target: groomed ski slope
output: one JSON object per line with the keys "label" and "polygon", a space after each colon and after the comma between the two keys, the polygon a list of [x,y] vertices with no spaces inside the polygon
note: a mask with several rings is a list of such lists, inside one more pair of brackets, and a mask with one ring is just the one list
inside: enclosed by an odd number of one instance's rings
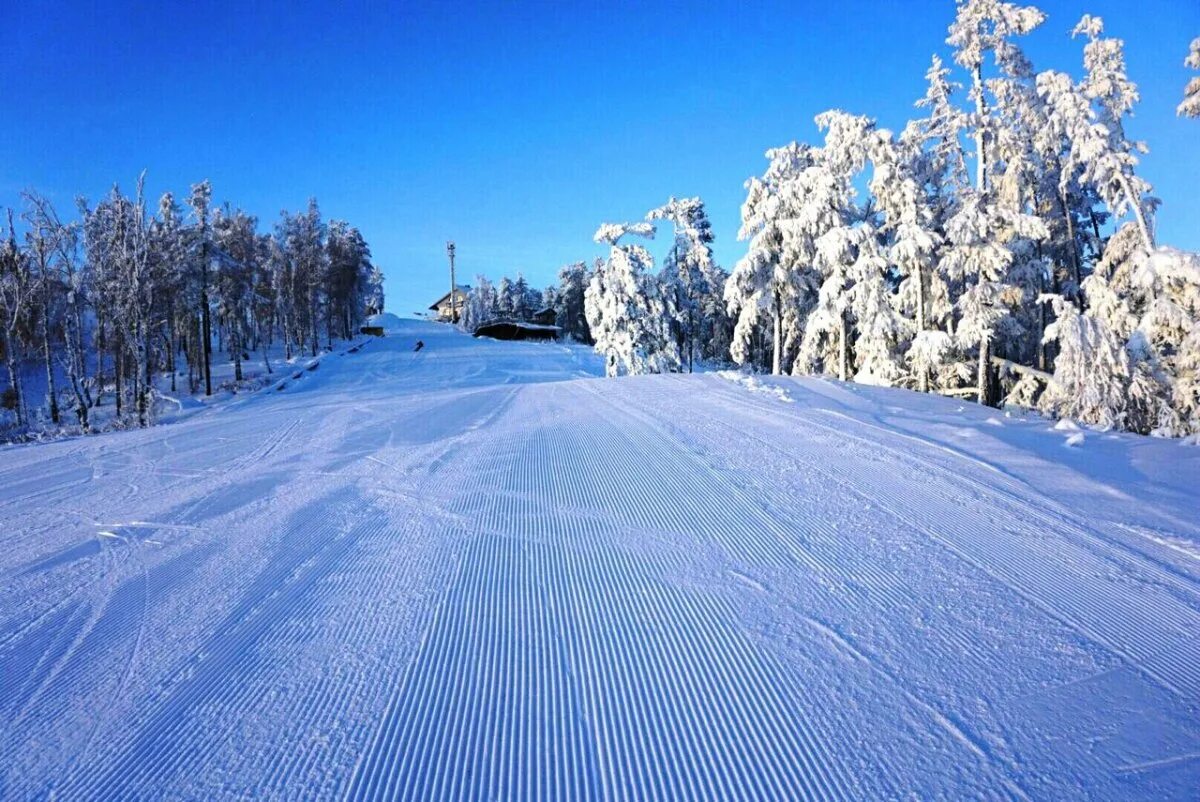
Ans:
{"label": "groomed ski slope", "polygon": [[763,380],[718,374],[597,380],[598,360],[585,350],[554,344],[480,342],[433,324],[405,321],[383,338],[282,375],[278,388],[162,428],[0,450],[0,799],[121,799],[1196,799],[1200,770],[1200,448],[1072,429],[951,400],[819,380]]}

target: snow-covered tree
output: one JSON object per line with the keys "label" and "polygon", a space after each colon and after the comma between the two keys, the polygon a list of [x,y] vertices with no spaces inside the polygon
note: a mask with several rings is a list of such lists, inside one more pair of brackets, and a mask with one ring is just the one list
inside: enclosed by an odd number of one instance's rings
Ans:
{"label": "snow-covered tree", "polygon": [[[1177,108],[1177,115],[1191,117],[1200,117],[1200,76],[1193,76],[1185,87],[1184,99]],[[1184,65],[1194,70],[1200,71],[1200,36],[1191,41],[1188,55],[1185,60]]]}
{"label": "snow-covered tree", "polygon": [[485,276],[481,274],[476,276],[475,282],[467,294],[460,322],[463,329],[468,332],[473,332],[481,325],[495,318],[498,313],[498,293],[491,281]]}
{"label": "snow-covered tree", "polygon": [[1018,296],[1004,281],[1014,256],[1002,243],[1002,225],[984,195],[973,191],[968,193],[947,225],[948,246],[941,263],[954,292],[956,325],[953,332],[957,345],[966,352],[974,351],[976,355],[976,394],[982,404],[990,399],[990,362],[993,339],[998,335],[1012,337],[1019,335],[1011,310]]}
{"label": "snow-covered tree", "polygon": [[[785,341],[798,344],[803,334],[804,322],[817,297],[819,277],[812,269],[816,238],[810,234],[805,248],[803,232],[797,232],[794,222],[798,218],[808,185],[800,186],[800,178],[815,162],[815,151],[810,145],[794,143],[767,151],[769,165],[762,178],[752,178],[746,183],[747,197],[741,209],[742,224],[738,239],[749,241],[748,252],[736,265],[725,284],[724,296],[730,315],[736,318],[730,350],[733,361],[742,364],[754,361],[754,343],[769,337],[772,349],[770,368],[773,374],[783,373]],[[810,221],[805,230],[821,226],[823,220]]]}
{"label": "snow-covered tree", "polygon": [[653,260],[647,249],[635,244],[621,244],[620,239],[629,234],[651,238],[656,230],[648,223],[604,224],[595,233],[595,242],[610,245],[610,255],[606,262],[594,272],[585,295],[585,310],[596,351],[605,356],[607,376],[659,373],[677,371],[681,365],[679,348],[670,328],[675,313],[652,273]]}
{"label": "snow-covered tree", "polygon": [[1076,89],[1087,102],[1086,106],[1071,97],[1067,89],[1069,79],[1050,73],[1042,83],[1053,91],[1043,91],[1066,127],[1072,146],[1070,160],[1072,165],[1080,169],[1079,181],[1094,186],[1114,217],[1119,218],[1132,212],[1147,251],[1152,250],[1154,246],[1150,220],[1158,201],[1150,196],[1151,186],[1135,174],[1139,154],[1147,151],[1146,144],[1126,138],[1122,120],[1138,101],[1137,87],[1126,76],[1122,40],[1102,37],[1103,23],[1099,17],[1084,16],[1073,33],[1088,36],[1084,59],[1087,75]]}
{"label": "snow-covered tree", "polygon": [[591,343],[592,339],[589,331],[585,309],[585,295],[590,278],[586,262],[576,262],[563,266],[558,273],[559,283],[555,303],[556,319],[564,334],[575,341],[583,343]]}
{"label": "snow-covered tree", "polygon": [[944,218],[948,213],[954,197],[969,185],[966,161],[961,139],[970,122],[969,116],[954,104],[953,95],[961,86],[949,79],[950,70],[945,66],[940,58],[935,55],[926,74],[927,88],[925,95],[916,103],[917,107],[927,109],[927,117],[909,122],[900,138],[900,144],[915,162],[908,171],[917,179],[929,197],[929,203],[938,219]]}
{"label": "snow-covered tree", "polygon": [[[1074,419],[1110,428],[1125,428],[1131,376],[1130,360],[1122,339],[1099,318],[1078,311],[1077,307],[1060,296],[1050,295],[1043,300],[1053,305],[1056,319],[1045,331],[1046,339],[1057,343],[1058,349],[1053,378],[1039,399],[1039,407],[1050,414]],[[1104,280],[1092,276],[1087,281],[1095,284]]]}
{"label": "snow-covered tree", "polygon": [[328,227],[326,243],[327,269],[324,291],[324,302],[327,337],[330,343],[336,333],[344,339],[349,339],[360,323],[368,306],[372,305],[372,299],[381,293],[382,287],[373,283],[375,271],[369,247],[358,229],[343,220],[331,220]]}
{"label": "snow-covered tree", "polygon": [[518,321],[528,321],[536,310],[537,299],[533,298],[531,289],[523,274],[518,273],[518,277],[511,285],[511,302],[512,316]]}
{"label": "snow-covered tree", "polygon": [[235,367],[235,381],[243,380],[242,362],[245,358],[250,329],[250,311],[254,279],[261,256],[260,243],[256,233],[257,219],[241,211],[231,212],[225,209],[217,212],[213,220],[213,242],[217,255],[216,262],[219,266],[216,277],[217,310],[221,324],[228,333],[227,346]]}
{"label": "snow-covered tree", "polygon": [[[888,256],[900,283],[894,302],[896,309],[909,320],[914,339],[908,362],[915,387],[925,393],[945,372],[946,360],[952,353],[951,343],[943,328],[951,312],[948,289],[937,269],[942,242],[940,217],[952,208],[947,195],[940,192],[928,193],[926,187],[953,180],[959,169],[949,169],[955,163],[953,147],[935,139],[932,147],[944,149],[942,155],[924,149],[928,140],[910,134],[897,140],[885,133],[877,138],[871,150],[873,173],[869,186],[884,223],[883,233],[888,239]],[[964,178],[954,189],[955,194],[963,192],[966,185]],[[932,152],[937,160],[926,158]]]}
{"label": "snow-covered tree", "polygon": [[869,216],[855,202],[854,178],[864,169],[872,145],[880,138],[872,119],[834,110],[817,116],[818,127],[826,131],[824,146],[814,152],[814,160],[787,186],[797,215],[783,224],[785,250],[790,251],[799,263],[811,266],[813,276],[820,282],[815,303],[807,317],[800,340],[799,354],[792,373],[836,371],[842,380],[849,380],[852,361],[854,331],[853,308],[856,280],[873,281],[872,272],[878,266],[881,280],[886,264],[879,257],[874,227],[865,219]]}
{"label": "snow-covered tree", "polygon": [[691,372],[697,352],[704,356],[703,343],[711,343],[724,323],[724,309],[720,293],[723,288],[724,275],[713,261],[711,244],[714,236],[701,198],[671,199],[666,204],[647,213],[647,220],[668,220],[674,226],[674,240],[659,277],[664,291],[673,297],[677,316],[673,323],[681,351]]}
{"label": "snow-covered tree", "polygon": [[947,43],[955,48],[954,60],[970,74],[972,83],[969,95],[976,108],[972,122],[974,130],[976,169],[975,189],[986,192],[993,159],[994,119],[988,112],[988,94],[985,83],[984,70],[987,56],[990,52],[1002,74],[1012,77],[1024,76],[1031,72],[1030,64],[1012,38],[1030,33],[1044,21],[1045,15],[1034,6],[1021,6],[1001,0],[958,0],[956,18],[950,27]]}
{"label": "snow-covered tree", "polygon": [[498,317],[511,320],[514,316],[514,299],[513,282],[506,276],[502,276],[497,286],[496,311]]}
{"label": "snow-covered tree", "polygon": [[7,237],[0,245],[0,349],[3,349],[7,372],[9,397],[6,404],[13,409],[16,426],[23,426],[27,423],[28,415],[19,363],[22,323],[27,319],[29,310],[32,305],[36,288],[30,275],[26,255],[21,249],[18,243],[13,222],[13,213],[9,209]]}
{"label": "snow-covered tree", "polygon": [[1138,262],[1132,277],[1141,313],[1130,348],[1144,348],[1150,352],[1149,359],[1163,370],[1170,395],[1171,415],[1160,414],[1153,428],[1165,435],[1200,434],[1200,399],[1197,395],[1200,379],[1197,373],[1197,341],[1200,337],[1200,255],[1162,246]]}
{"label": "snow-covered tree", "polygon": [[212,190],[209,181],[205,180],[192,186],[188,203],[192,210],[195,222],[194,241],[196,270],[195,275],[198,281],[199,305],[199,330],[197,339],[200,343],[201,362],[205,386],[205,395],[212,395],[211,366],[211,309],[209,291],[212,250],[212,235],[210,227],[210,219]]}

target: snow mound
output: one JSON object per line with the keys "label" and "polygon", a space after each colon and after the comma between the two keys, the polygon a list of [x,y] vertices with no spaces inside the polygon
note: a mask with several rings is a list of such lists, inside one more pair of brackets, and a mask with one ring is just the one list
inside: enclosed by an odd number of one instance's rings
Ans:
{"label": "snow mound", "polygon": [[399,317],[391,313],[383,313],[370,316],[366,321],[366,325],[371,326],[379,326],[383,328],[385,332],[395,332],[399,330],[403,327],[403,323]]}
{"label": "snow mound", "polygon": [[739,385],[754,393],[768,396],[785,403],[793,403],[793,400],[785,388],[764,382],[759,378],[752,375],[730,370],[717,372],[720,377]]}

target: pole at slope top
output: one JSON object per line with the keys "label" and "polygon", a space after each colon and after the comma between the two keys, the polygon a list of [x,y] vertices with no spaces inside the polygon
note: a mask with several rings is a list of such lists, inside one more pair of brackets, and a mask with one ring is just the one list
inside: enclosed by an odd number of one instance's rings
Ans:
{"label": "pole at slope top", "polygon": [[451,287],[450,288],[450,298],[451,312],[450,321],[452,324],[457,322],[458,317],[456,305],[455,255],[455,243],[452,241],[447,241],[447,251],[449,258]]}

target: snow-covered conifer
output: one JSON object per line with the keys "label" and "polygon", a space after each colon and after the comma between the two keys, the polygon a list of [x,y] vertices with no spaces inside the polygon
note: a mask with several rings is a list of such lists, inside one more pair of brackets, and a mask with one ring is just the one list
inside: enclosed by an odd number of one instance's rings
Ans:
{"label": "snow-covered conifer", "polygon": [[653,260],[647,249],[635,244],[620,245],[621,238],[628,234],[653,237],[655,227],[646,223],[630,224],[603,224],[596,233],[594,241],[610,245],[610,257],[593,275],[585,295],[585,311],[596,351],[606,356],[606,374],[610,376],[677,371],[681,364],[679,349],[671,330],[673,311],[652,273]]}
{"label": "snow-covered conifer", "polygon": [[[1058,348],[1053,379],[1039,398],[1039,407],[1048,413],[1110,428],[1124,428],[1127,414],[1129,384],[1131,379],[1130,360],[1121,338],[1101,319],[1079,311],[1074,304],[1057,295],[1048,295],[1043,300],[1053,305],[1056,320],[1045,330],[1045,337],[1057,343]],[[1084,284],[1103,281],[1093,275]]]}
{"label": "snow-covered conifer", "polygon": [[584,299],[590,277],[586,262],[576,262],[560,268],[558,275],[559,279],[558,291],[555,300],[556,318],[565,335],[578,342],[591,343],[591,337],[588,327]]}
{"label": "snow-covered conifer", "polygon": [[1044,21],[1045,15],[1034,6],[1021,6],[1001,0],[958,0],[956,19],[949,28],[947,43],[955,48],[954,60],[971,74],[972,83],[969,95],[975,106],[973,123],[975,146],[976,170],[975,188],[979,191],[986,191],[994,157],[991,152],[994,122],[988,112],[988,100],[984,74],[986,56],[990,51],[1000,72],[1011,77],[1021,77],[1031,73],[1031,67],[1020,49],[1012,40],[1016,36],[1028,34]]}
{"label": "snow-covered conifer", "polygon": [[677,318],[674,322],[680,345],[690,373],[696,355],[705,341],[710,342],[723,322],[724,310],[719,296],[723,283],[723,274],[713,261],[711,244],[714,238],[701,198],[671,198],[668,203],[649,212],[646,220],[668,220],[674,225],[674,241],[660,275],[664,291],[674,296]]}
{"label": "snow-covered conifer", "polygon": [[754,343],[769,336],[772,349],[770,368],[775,375],[783,371],[785,340],[798,344],[803,332],[805,318],[816,300],[819,278],[811,268],[814,246],[804,255],[791,240],[792,220],[797,218],[802,197],[795,184],[801,174],[814,164],[814,149],[808,145],[794,143],[767,151],[769,165],[762,178],[751,178],[746,182],[747,198],[742,207],[739,239],[749,241],[748,252],[736,265],[725,284],[724,296],[730,315],[736,318],[730,349],[732,361],[742,364],[754,361]]}
{"label": "snow-covered conifer", "polygon": [[[1193,76],[1185,87],[1184,99],[1177,108],[1177,113],[1181,116],[1194,117],[1200,117],[1200,76]],[[1200,71],[1200,36],[1191,41],[1188,55],[1185,60],[1184,65],[1194,70]]]}

